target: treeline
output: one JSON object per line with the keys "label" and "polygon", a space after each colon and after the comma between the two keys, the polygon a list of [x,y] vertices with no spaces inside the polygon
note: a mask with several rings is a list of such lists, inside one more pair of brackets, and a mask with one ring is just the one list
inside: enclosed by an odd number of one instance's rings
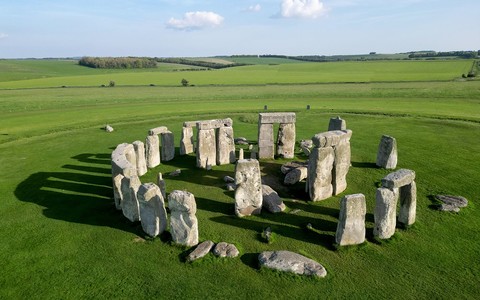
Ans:
{"label": "treeline", "polygon": [[469,59],[478,57],[479,54],[480,56],[480,50],[476,51],[450,51],[444,52],[428,51],[414,52],[410,53],[408,57],[411,58],[425,58],[446,57],[455,57]]}
{"label": "treeline", "polygon": [[152,68],[156,68],[157,66],[156,60],[152,58],[138,57],[84,57],[79,60],[78,64],[84,66],[92,68],[111,69],[131,69]]}
{"label": "treeline", "polygon": [[193,60],[182,58],[156,58],[157,63],[158,62],[165,63],[171,63],[178,64],[195,66],[207,68],[212,69],[219,69],[247,65],[245,64],[239,63],[235,63],[227,64],[211,62],[198,60]]}
{"label": "treeline", "polygon": [[[298,56],[276,55],[269,55],[271,54],[263,55],[259,55],[259,57],[266,58],[278,58],[296,60],[300,61],[313,62],[327,62],[350,61],[355,61],[378,60],[397,60],[401,58],[399,58],[387,55],[378,55],[372,52],[372,53],[365,55],[336,55],[332,56],[318,55]],[[406,55],[404,59],[407,59]]]}

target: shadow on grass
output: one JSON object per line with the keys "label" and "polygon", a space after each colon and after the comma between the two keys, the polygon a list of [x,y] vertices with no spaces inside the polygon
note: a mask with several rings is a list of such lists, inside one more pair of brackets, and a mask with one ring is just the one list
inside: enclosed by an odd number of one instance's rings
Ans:
{"label": "shadow on grass", "polygon": [[351,163],[352,167],[359,168],[364,168],[379,169],[379,168],[375,163],[371,162],[356,162],[352,161]]}

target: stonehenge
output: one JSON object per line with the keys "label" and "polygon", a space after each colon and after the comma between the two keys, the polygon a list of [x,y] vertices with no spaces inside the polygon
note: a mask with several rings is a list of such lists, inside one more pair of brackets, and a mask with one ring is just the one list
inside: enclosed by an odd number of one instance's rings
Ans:
{"label": "stonehenge", "polygon": [[174,190],[168,197],[168,206],[171,212],[170,221],[170,231],[173,241],[178,244],[188,246],[194,246],[198,244],[198,222],[195,214],[197,209],[194,195],[186,191]]}
{"label": "stonehenge", "polygon": [[138,190],[138,194],[137,194],[140,210],[140,219],[143,231],[153,238],[164,232],[167,226],[167,215],[165,207],[165,202],[159,187],[152,183],[141,184]]}
{"label": "stonehenge", "polygon": [[376,166],[387,169],[395,169],[397,164],[397,159],[398,159],[396,139],[390,136],[383,135],[380,141],[378,148],[377,156],[376,161]]}
{"label": "stonehenge", "polygon": [[352,195],[347,195],[342,198],[340,202],[340,211],[339,220],[335,236],[336,243],[341,246],[361,244],[361,243],[365,242],[365,236],[366,232],[365,225],[366,203],[364,194],[354,194]]}
{"label": "stonehenge", "polygon": [[288,112],[284,113],[259,113],[258,126],[258,155],[259,159],[273,159],[275,155],[274,135],[273,128],[275,123],[280,123],[279,128],[276,146],[276,154],[281,157],[288,158],[293,158],[294,156],[296,132],[295,128],[296,116],[294,112]]}
{"label": "stonehenge", "polygon": [[263,198],[262,193],[262,187],[259,162],[254,159],[245,159],[243,160],[239,160],[235,168],[235,183],[237,187],[235,191],[235,214],[240,217],[247,216],[254,214],[259,214],[261,211]]}

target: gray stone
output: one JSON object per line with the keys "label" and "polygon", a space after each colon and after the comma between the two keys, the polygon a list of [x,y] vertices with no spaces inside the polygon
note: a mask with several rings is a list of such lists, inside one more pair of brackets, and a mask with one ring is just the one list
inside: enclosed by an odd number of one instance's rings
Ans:
{"label": "gray stone", "polygon": [[277,155],[284,158],[294,158],[296,133],[295,128],[295,123],[290,123],[286,124],[280,124],[278,133],[277,144]]}
{"label": "gray stone", "polygon": [[347,187],[347,183],[346,179],[351,163],[351,151],[349,139],[351,135],[345,134],[343,139],[342,139],[335,145],[334,150],[334,155],[333,172],[332,177],[333,195],[337,195],[344,191]]}
{"label": "gray stone", "polygon": [[139,141],[132,142],[136,156],[136,162],[137,174],[138,176],[142,176],[147,173],[148,169],[147,168],[145,154],[145,147],[143,142]]}
{"label": "gray stone", "polygon": [[308,168],[303,166],[296,168],[287,173],[284,179],[284,184],[288,185],[292,185],[297,183],[307,178],[308,174]]}
{"label": "gray stone", "polygon": [[240,145],[247,145],[249,144],[248,140],[244,137],[238,137],[240,138],[235,138],[234,140],[235,144]]}
{"label": "gray stone", "polygon": [[258,131],[258,146],[259,152],[258,154],[260,159],[273,159],[275,154],[273,126],[273,124],[259,124]]}
{"label": "gray stone", "polygon": [[217,134],[217,153],[216,151],[217,159],[217,165],[223,165],[233,163],[236,161],[235,151],[234,134],[232,127],[219,127]]}
{"label": "gray stone", "polygon": [[260,254],[258,258],[259,260],[260,266],[280,271],[289,272],[301,275],[324,277],[328,274],[325,269],[322,265],[315,261],[299,254],[293,252],[287,251],[265,251]]}
{"label": "gray stone", "polygon": [[208,240],[199,244],[198,245],[195,249],[195,250],[190,253],[187,257],[186,259],[189,263],[190,262],[197,260],[204,257],[205,256],[210,252],[214,245],[213,241]]}
{"label": "gray stone", "polygon": [[186,191],[174,190],[168,197],[168,206],[171,212],[170,223],[170,228],[172,239],[175,243],[187,246],[194,246],[198,244],[198,222],[196,216],[196,204],[194,195]]}
{"label": "gray stone", "polygon": [[122,196],[122,203],[121,201],[123,215],[132,222],[140,221],[139,202],[138,204],[137,194],[138,190],[141,185],[140,179],[136,175],[131,177],[123,177],[121,186]]}
{"label": "gray stone", "polygon": [[435,198],[441,202],[443,203],[439,206],[439,210],[444,211],[450,211],[459,212],[461,208],[466,207],[468,204],[468,200],[465,198],[461,196],[445,195],[435,195]]}
{"label": "gray stone", "polygon": [[254,150],[253,149],[250,153],[250,158],[253,159],[257,159],[257,152]]}
{"label": "gray stone", "polygon": [[268,124],[279,123],[283,124],[290,123],[295,123],[296,121],[296,114],[293,112],[279,112],[277,113],[259,113],[259,124]]}
{"label": "gray stone", "polygon": [[160,163],[160,143],[158,135],[147,135],[145,144],[146,150],[146,159],[147,167],[149,168],[153,168],[159,165]]}
{"label": "gray stone", "polygon": [[175,156],[175,151],[174,136],[172,132],[171,131],[167,131],[160,134],[161,142],[161,160],[164,161],[168,161],[172,160]]}
{"label": "gray stone", "polygon": [[346,122],[338,116],[335,118],[331,118],[329,122],[328,131],[341,130],[346,130]]}
{"label": "gray stone", "polygon": [[205,130],[202,129],[197,131],[197,149],[196,153],[197,163],[197,167],[205,169],[209,169],[212,165],[216,165],[216,151],[217,147],[216,146],[215,129],[211,129]]}
{"label": "gray stone", "polygon": [[315,135],[312,137],[312,141],[315,147],[332,147],[336,146],[339,142],[346,139],[346,140],[350,140],[350,139],[352,135],[352,131],[350,130],[336,130],[334,131],[330,131],[319,133]]}
{"label": "gray stone", "polygon": [[308,161],[306,162],[295,161],[291,161],[286,163],[281,166],[281,171],[283,174],[287,174],[294,169],[301,167],[307,167],[308,165]]}
{"label": "gray stone", "polygon": [[263,230],[262,235],[262,236],[265,240],[269,244],[273,242],[272,235],[273,233],[270,227],[267,227],[267,228]]}
{"label": "gray stone", "polygon": [[176,177],[180,175],[181,173],[181,169],[177,169],[174,171],[169,173],[169,176]]}
{"label": "gray stone", "polygon": [[262,203],[262,207],[266,209],[268,211],[272,213],[276,213],[284,211],[286,207],[282,200],[279,196],[277,192],[273,190],[270,186],[266,185],[262,185],[262,196],[263,198]]}
{"label": "gray stone", "polygon": [[317,201],[326,199],[332,196],[333,192],[332,179],[332,173],[334,158],[334,150],[331,146],[327,148],[313,148],[309,160],[308,169],[307,186],[310,198],[313,201]]}
{"label": "gray stone", "polygon": [[239,156],[238,160],[243,160],[244,158],[244,152],[243,148],[240,148],[239,151]]}
{"label": "gray stone", "polygon": [[235,170],[235,183],[237,186],[235,193],[235,214],[240,217],[247,216],[254,214],[258,214],[261,212],[262,202],[262,185],[261,181],[260,168],[258,160],[244,159],[237,162]]}
{"label": "gray stone", "polygon": [[198,121],[188,121],[183,123],[183,127],[187,127],[189,128],[196,127],[196,125]]}
{"label": "gray stone", "polygon": [[231,258],[239,256],[239,252],[235,245],[223,242],[221,242],[216,245],[212,251],[215,256],[222,257],[231,257]]}
{"label": "gray stone", "polygon": [[398,189],[392,190],[385,188],[378,188],[376,192],[376,203],[375,207],[374,216],[375,223],[373,232],[375,236],[381,239],[387,239],[391,237],[395,232],[396,222],[396,208],[398,196]]}
{"label": "gray stone", "polygon": [[398,188],[407,185],[411,183],[415,180],[415,172],[411,170],[405,169],[400,169],[390,174],[389,174],[381,180],[381,182],[382,186],[391,189]]}
{"label": "gray stone", "polygon": [[398,157],[396,139],[387,135],[383,135],[380,141],[378,148],[376,163],[377,166],[387,169],[395,169],[397,164]]}
{"label": "gray stone", "polygon": [[107,133],[110,133],[114,131],[114,128],[112,126],[108,125],[106,125],[105,128],[104,128]]}
{"label": "gray stone", "polygon": [[347,195],[340,200],[340,215],[335,237],[336,241],[340,246],[361,244],[361,243],[365,242],[365,223],[366,205],[365,196],[362,194],[355,194],[351,195]]}
{"label": "gray stone", "polygon": [[118,145],[112,153],[111,155],[112,175],[113,179],[117,174],[121,174],[124,176],[129,177],[137,175],[136,162],[136,156],[134,148],[132,144],[124,143]]}
{"label": "gray stone", "polygon": [[191,127],[182,127],[182,133],[180,143],[180,155],[184,155],[192,153],[195,151],[193,133],[193,128]]}
{"label": "gray stone", "polygon": [[417,190],[415,181],[411,181],[413,182],[399,189],[400,209],[398,217],[398,221],[406,225],[411,225],[415,223],[416,217]]}
{"label": "gray stone", "polygon": [[227,183],[226,186],[227,190],[230,191],[235,191],[236,187],[236,184],[234,183]]}
{"label": "gray stone", "polygon": [[229,176],[224,176],[224,179],[223,177],[224,182],[228,183],[232,183],[236,181],[235,180],[233,177]]}
{"label": "gray stone", "polygon": [[313,146],[313,141],[311,140],[301,140],[300,142],[300,146],[303,147],[310,149],[313,148],[314,144]]}
{"label": "gray stone", "polygon": [[157,184],[160,189],[163,199],[167,199],[166,196],[166,183],[164,179],[162,173],[159,172],[157,176]]}
{"label": "gray stone", "polygon": [[224,119],[207,120],[201,121],[196,121],[196,125],[197,129],[202,130],[206,130],[215,129],[223,127],[232,127],[233,123],[232,119],[228,118]]}
{"label": "gray stone", "polygon": [[122,210],[122,206],[121,205],[123,198],[121,189],[122,181],[122,179],[125,177],[121,174],[117,174],[113,179],[113,188],[114,200],[115,206],[117,210]]}
{"label": "gray stone", "polygon": [[167,215],[165,207],[165,202],[159,187],[152,183],[146,183],[139,187],[137,194],[140,210],[140,218],[143,231],[153,238],[164,232],[167,226]]}
{"label": "gray stone", "polygon": [[159,126],[161,127],[157,127],[149,130],[148,135],[152,136],[154,135],[158,135],[160,134],[168,131],[168,128],[164,126]]}

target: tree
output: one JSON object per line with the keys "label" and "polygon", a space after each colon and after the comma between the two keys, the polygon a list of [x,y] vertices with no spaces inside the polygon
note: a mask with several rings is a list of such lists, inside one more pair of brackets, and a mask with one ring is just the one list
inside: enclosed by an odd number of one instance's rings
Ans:
{"label": "tree", "polygon": [[189,85],[189,81],[183,78],[181,81],[182,86],[186,86],[185,87]]}

